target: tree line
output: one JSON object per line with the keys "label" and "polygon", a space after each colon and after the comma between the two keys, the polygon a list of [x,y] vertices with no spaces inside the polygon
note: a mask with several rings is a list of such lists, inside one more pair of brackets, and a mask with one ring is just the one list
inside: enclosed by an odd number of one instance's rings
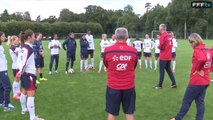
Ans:
{"label": "tree line", "polygon": [[176,37],[179,38],[184,38],[184,28],[186,25],[186,32],[187,36],[191,33],[196,32],[200,34],[204,38],[208,39],[213,37],[213,9],[199,9],[191,8],[191,2],[194,0],[173,0],[165,7],[158,4],[151,8],[149,3],[143,6],[147,8],[146,14],[141,15],[135,13],[133,7],[130,5],[125,6],[122,10],[106,10],[100,6],[92,5],[85,7],[85,13],[78,14],[73,12],[68,9],[62,9],[58,18],[55,16],[50,16],[42,20],[41,19],[40,14],[35,21],[31,21],[30,13],[27,11],[23,13],[17,12],[10,15],[6,9],[1,15],[0,20],[0,30],[5,31],[9,34],[17,34],[18,30],[22,30],[26,28],[30,28],[35,31],[39,31],[46,35],[50,35],[54,33],[58,33],[59,35],[64,36],[71,31],[78,32],[82,33],[89,29],[93,32],[94,35],[99,35],[102,33],[113,34],[115,29],[122,26],[128,28],[129,32],[132,37],[136,34],[139,34],[143,36],[147,33],[151,34],[151,30],[157,30],[160,23],[165,23],[170,31],[175,31]]}

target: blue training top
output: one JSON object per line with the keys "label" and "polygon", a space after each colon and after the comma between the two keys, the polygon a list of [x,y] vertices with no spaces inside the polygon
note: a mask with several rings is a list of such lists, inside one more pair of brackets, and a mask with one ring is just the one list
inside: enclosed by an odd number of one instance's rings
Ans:
{"label": "blue training top", "polygon": [[62,45],[64,50],[68,51],[66,52],[69,53],[75,53],[76,51],[77,44],[76,43],[75,38],[70,38],[66,39]]}
{"label": "blue training top", "polygon": [[37,58],[42,58],[42,56],[38,53],[41,52],[45,49],[43,49],[42,42],[38,40],[35,40],[33,46],[35,56],[35,60]]}

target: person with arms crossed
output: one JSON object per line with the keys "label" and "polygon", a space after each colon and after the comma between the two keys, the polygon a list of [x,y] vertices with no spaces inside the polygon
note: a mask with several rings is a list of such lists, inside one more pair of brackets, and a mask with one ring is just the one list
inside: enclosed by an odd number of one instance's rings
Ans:
{"label": "person with arms crossed", "polygon": [[8,74],[7,62],[2,43],[3,42],[5,41],[5,33],[1,31],[0,32],[0,67],[1,65],[0,70],[0,108],[4,108],[3,109],[4,112],[13,111],[15,110],[15,108],[10,102],[10,96],[11,88],[12,88]]}
{"label": "person with arms crossed", "polygon": [[80,58],[81,56],[80,67],[80,72],[82,72],[83,68],[83,63],[84,61],[84,66],[86,71],[89,71],[88,62],[88,57],[89,51],[88,53],[89,44],[84,34],[80,40],[80,45],[81,49],[80,50],[80,56],[81,54]]}
{"label": "person with arms crossed", "polygon": [[[68,39],[65,40],[63,44],[63,46],[62,44],[64,50],[67,51],[66,56],[67,54],[67,59],[66,64],[65,73],[66,75],[69,71],[69,73],[73,73],[74,71],[73,66],[74,68],[74,62],[76,58],[75,53],[76,55],[76,52],[77,44],[75,40],[75,36],[73,32],[72,31],[69,35]],[[71,67],[68,72],[68,70],[69,64],[71,61]]]}
{"label": "person with arms crossed", "polygon": [[[100,43],[101,51],[101,56],[99,65],[99,69],[98,73],[101,73],[101,71],[103,63],[103,57],[105,48],[110,46],[110,43],[107,39],[107,35],[106,34],[102,34],[102,39]],[[104,68],[105,73],[107,71],[105,65]]]}
{"label": "person with arms crossed", "polygon": [[157,66],[160,55],[160,49],[158,47],[160,44],[160,40],[159,42],[160,36],[161,35],[157,34],[157,38],[154,43],[155,53],[155,70],[157,70],[157,68],[158,64]]}
{"label": "person with arms crossed", "polygon": [[140,70],[142,67],[142,63],[141,59],[142,53],[143,42],[140,40],[139,35],[136,35],[135,41],[133,41],[133,47],[135,47],[137,49],[138,53],[137,52],[139,66]]}
{"label": "person with arms crossed", "polygon": [[202,120],[204,119],[205,105],[205,101],[206,91],[208,87],[210,84],[210,76],[209,74],[212,70],[212,60],[213,56],[212,54],[212,50],[208,48],[207,49],[204,43],[203,45],[203,41],[199,34],[195,33],[192,33],[189,37],[189,42],[194,51],[192,57],[192,66],[191,70],[189,83],[184,96],[183,100],[182,105],[178,114],[173,118],[170,120],[182,120],[185,115],[188,111],[190,107],[192,102],[195,100],[196,105],[197,107],[197,111],[195,119],[198,120]]}
{"label": "person with arms crossed", "polygon": [[95,48],[93,35],[91,35],[91,31],[89,30],[88,29],[86,36],[85,36],[88,42],[89,42],[89,46],[88,50],[90,58],[91,58],[91,68],[94,69],[95,69],[94,62],[94,52]]}
{"label": "person with arms crossed", "polygon": [[164,24],[160,24],[159,26],[159,30],[161,34],[160,39],[160,45],[158,47],[160,50],[160,72],[159,70],[160,74],[159,82],[155,87],[155,89],[161,89],[163,84],[164,78],[164,74],[165,70],[166,70],[169,76],[171,81],[172,81],[171,88],[177,88],[177,87],[174,75],[173,74],[170,66],[172,57],[172,36],[168,34],[166,25]]}
{"label": "person with arms crossed", "polygon": [[147,70],[148,66],[148,62],[147,59],[149,59],[150,67],[152,70],[152,52],[151,54],[152,50],[153,44],[152,46],[153,43],[151,39],[149,38],[149,34],[147,34],[146,33],[145,38],[143,42],[144,55],[145,61],[145,66]]}
{"label": "person with arms crossed", "polygon": [[9,51],[12,61],[12,68],[14,79],[13,86],[12,84],[13,92],[13,99],[19,100],[20,98],[20,93],[21,95],[20,88],[20,79],[16,77],[16,75],[18,71],[17,61],[18,55],[21,51],[19,39],[17,36],[12,36],[8,37],[8,45],[10,46]]}
{"label": "person with arms crossed", "polygon": [[104,58],[103,56],[104,63],[108,70],[107,86],[106,97],[106,111],[108,114],[108,120],[116,120],[116,116],[120,114],[119,113],[121,102],[122,104],[123,111],[125,114],[126,120],[134,120],[135,102],[136,98],[135,87],[135,69],[137,65],[137,50],[133,47],[127,45],[126,41],[128,38],[128,32],[126,28],[117,28],[115,32],[117,43],[114,45],[106,48],[104,52]]}
{"label": "person with arms crossed", "polygon": [[174,34],[172,31],[170,34],[173,38],[172,41],[173,45],[172,50],[172,72],[174,73],[176,69],[176,49],[178,46],[177,40],[175,39]]}
{"label": "person with arms crossed", "polygon": [[58,69],[59,57],[59,51],[61,48],[61,44],[58,39],[58,35],[56,34],[54,34],[51,41],[49,42],[48,47],[51,51],[50,55],[51,53],[50,60],[49,71],[49,75],[52,75],[52,67],[55,59],[55,73],[58,73]]}
{"label": "person with arms crossed", "polygon": [[34,47],[35,59],[35,63],[37,74],[39,74],[40,78],[38,81],[38,79],[36,80],[37,84],[40,84],[40,81],[46,81],[47,79],[43,77],[43,73],[41,72],[43,72],[44,64],[44,49],[42,43],[42,34],[40,33],[36,33],[35,36],[36,40],[35,40],[33,45]]}

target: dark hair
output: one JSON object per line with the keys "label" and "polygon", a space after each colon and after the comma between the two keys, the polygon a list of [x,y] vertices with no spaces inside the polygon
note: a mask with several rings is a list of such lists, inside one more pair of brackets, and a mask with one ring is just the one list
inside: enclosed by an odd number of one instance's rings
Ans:
{"label": "dark hair", "polygon": [[59,36],[55,33],[51,36],[52,38],[51,39],[53,40],[55,35]]}
{"label": "dark hair", "polygon": [[19,36],[21,40],[21,45],[23,46],[25,42],[28,38],[29,37],[33,37],[31,36],[35,33],[30,29],[26,29],[28,30],[24,30],[26,31],[24,32],[21,31],[19,35]]}
{"label": "dark hair", "polygon": [[42,33],[39,32],[37,33],[35,33],[35,38],[36,38]]}
{"label": "dark hair", "polygon": [[[4,32],[0,31],[0,37],[4,34],[6,34]],[[2,45],[2,42],[0,38],[0,45]]]}
{"label": "dark hair", "polygon": [[135,37],[136,40],[139,40],[140,38],[138,34],[136,34]]}

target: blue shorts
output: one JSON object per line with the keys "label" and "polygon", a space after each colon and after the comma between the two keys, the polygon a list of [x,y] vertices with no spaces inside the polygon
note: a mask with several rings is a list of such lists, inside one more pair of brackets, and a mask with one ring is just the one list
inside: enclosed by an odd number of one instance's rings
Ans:
{"label": "blue shorts", "polygon": [[36,68],[43,68],[44,66],[44,58],[42,57],[38,58],[35,58],[35,64]]}
{"label": "blue shorts", "polygon": [[93,58],[94,54],[94,50],[88,50],[88,52],[91,58]]}
{"label": "blue shorts", "polygon": [[14,78],[15,77],[19,70],[17,69],[12,69],[13,73]]}
{"label": "blue shorts", "polygon": [[102,59],[104,57],[104,53],[102,51],[101,56]]}
{"label": "blue shorts", "polygon": [[81,58],[87,59],[88,58],[88,54],[84,53],[81,53]]}
{"label": "blue shorts", "polygon": [[21,77],[21,87],[26,90],[28,91],[35,90],[36,90],[36,76],[32,74],[24,72]]}
{"label": "blue shorts", "polygon": [[155,57],[159,57],[160,55],[160,53],[155,53]]}
{"label": "blue shorts", "polygon": [[141,59],[142,53],[143,52],[138,52],[137,55],[138,59]]}
{"label": "blue shorts", "polygon": [[106,112],[116,116],[119,115],[120,107],[121,102],[122,104],[123,112],[126,114],[133,114],[135,110],[135,105],[136,97],[135,88],[130,89],[126,90],[115,90],[108,87],[107,86],[106,97]]}
{"label": "blue shorts", "polygon": [[151,53],[144,52],[144,57],[151,57],[152,56]]}
{"label": "blue shorts", "polygon": [[70,61],[75,61],[76,57],[75,58],[75,53],[67,53],[67,62]]}
{"label": "blue shorts", "polygon": [[176,52],[172,52],[172,58],[176,58]]}

